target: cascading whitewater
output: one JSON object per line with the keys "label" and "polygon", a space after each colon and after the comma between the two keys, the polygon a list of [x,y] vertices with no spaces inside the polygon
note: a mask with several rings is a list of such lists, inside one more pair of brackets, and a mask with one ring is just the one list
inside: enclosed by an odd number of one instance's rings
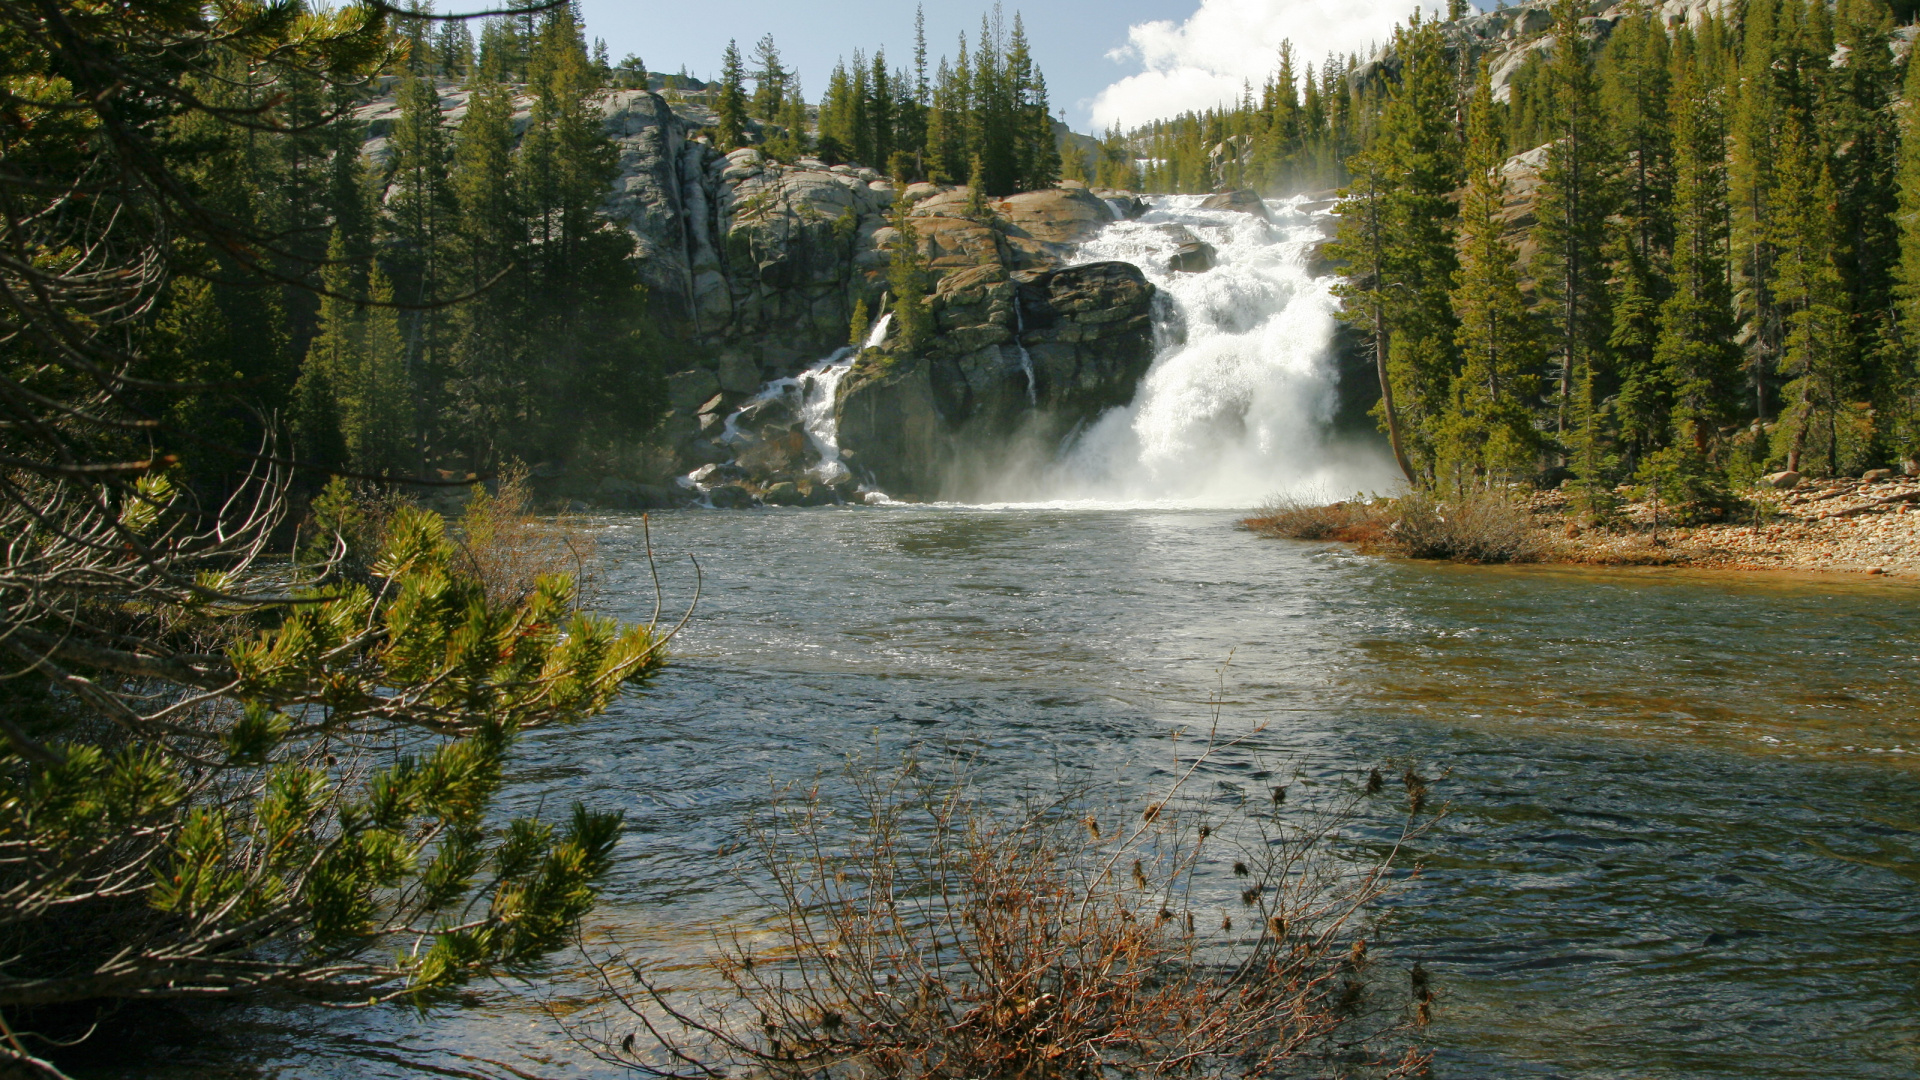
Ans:
{"label": "cascading whitewater", "polygon": [[[882,345],[894,319],[890,311],[875,322],[861,348],[843,347],[796,376],[771,381],[726,418],[720,443],[737,448],[747,438],[738,426],[741,418],[757,407],[785,397],[820,459],[810,472],[821,481],[832,485],[850,474],[841,459],[834,408],[838,386],[862,351]],[[686,486],[704,490],[707,486],[701,469],[682,479]]]}
{"label": "cascading whitewater", "polygon": [[[1136,501],[1248,506],[1280,491],[1346,491],[1392,485],[1391,463],[1372,447],[1331,446],[1328,427],[1337,397],[1331,350],[1337,306],[1329,278],[1314,278],[1306,258],[1322,233],[1297,200],[1269,203],[1275,225],[1238,211],[1200,209],[1203,195],[1155,198],[1151,211],[1138,220],[1117,222],[1082,247],[1079,261],[1121,260],[1140,267],[1165,298],[1161,348],[1129,405],[1111,410],[1074,437],[1051,467],[1002,497],[1013,499]],[[1202,273],[1175,272],[1171,261],[1185,239],[1176,225],[1213,246],[1217,264]]]}
{"label": "cascading whitewater", "polygon": [[[1249,507],[1276,493],[1337,493],[1394,487],[1396,474],[1383,449],[1363,441],[1334,442],[1329,427],[1337,396],[1332,350],[1337,304],[1330,279],[1312,276],[1306,258],[1322,236],[1320,225],[1296,200],[1269,203],[1273,224],[1241,211],[1201,209],[1205,196],[1164,196],[1140,219],[1114,222],[1079,250],[1077,262],[1116,260],[1136,264],[1156,286],[1162,296],[1156,357],[1130,402],[1079,428],[1046,459],[999,475],[980,492],[990,501],[1163,503]],[[811,474],[829,484],[845,478],[834,411],[838,387],[861,351],[848,346],[795,376],[770,382],[728,419],[720,442],[737,448],[750,441],[737,423],[757,407],[781,398],[801,424],[819,459]],[[1216,252],[1212,269],[1196,273],[1175,271],[1173,258],[1196,237]],[[1019,348],[1029,402],[1037,401],[1032,359]],[[863,347],[882,345],[892,320],[891,312],[876,323]]]}

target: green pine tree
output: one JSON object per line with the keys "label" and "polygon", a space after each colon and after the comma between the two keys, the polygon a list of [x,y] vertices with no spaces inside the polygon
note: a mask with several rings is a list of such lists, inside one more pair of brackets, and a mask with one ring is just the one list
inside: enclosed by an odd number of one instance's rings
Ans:
{"label": "green pine tree", "polygon": [[1553,10],[1554,47],[1548,72],[1554,110],[1547,127],[1553,138],[1540,179],[1535,274],[1544,305],[1549,309],[1550,338],[1558,369],[1554,427],[1574,472],[1590,487],[1608,487],[1611,466],[1599,393],[1611,323],[1606,284],[1608,269],[1603,252],[1607,221],[1613,210],[1613,154],[1605,139],[1603,114],[1581,17],[1585,11],[1573,0],[1556,0]]}
{"label": "green pine tree", "polygon": [[1527,405],[1537,392],[1537,371],[1543,358],[1534,321],[1519,286],[1515,253],[1504,237],[1507,184],[1504,172],[1504,138],[1487,68],[1482,62],[1469,109],[1467,128],[1467,184],[1460,211],[1460,263],[1451,303],[1460,323],[1456,338],[1462,365],[1451,383],[1448,406],[1437,428],[1437,474],[1459,485],[1469,476],[1514,479],[1533,465],[1540,443]]}
{"label": "green pine tree", "polygon": [[766,34],[756,44],[754,54],[755,67],[753,75],[756,84],[752,99],[752,112],[755,117],[768,124],[780,123],[785,109],[792,74],[783,66],[779,51],[771,34]]}
{"label": "green pine tree", "polygon": [[721,87],[716,105],[715,139],[719,149],[725,152],[744,146],[747,142],[747,99],[744,91],[745,69],[736,41],[730,40],[722,60]]}
{"label": "green pine tree", "polygon": [[1726,161],[1728,143],[1723,90],[1714,72],[1683,51],[1672,93],[1674,182],[1672,289],[1660,312],[1660,332],[1654,355],[1660,384],[1645,391],[1653,401],[1646,411],[1666,421],[1681,442],[1704,456],[1721,423],[1737,416],[1739,352],[1735,342],[1727,262],[1729,226]]}

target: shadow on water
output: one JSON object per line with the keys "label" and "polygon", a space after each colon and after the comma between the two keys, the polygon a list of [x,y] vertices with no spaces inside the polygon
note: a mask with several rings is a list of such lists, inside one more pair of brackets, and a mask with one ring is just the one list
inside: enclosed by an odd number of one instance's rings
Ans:
{"label": "shadow on water", "polygon": [[[1920,775],[1920,592],[1876,582],[1538,568],[1491,569],[1393,563],[1236,532],[1224,512],[916,508],[661,514],[654,539],[706,566],[708,595],[661,682],[586,725],[532,736],[519,760],[510,810],[565,796],[627,812],[617,871],[589,934],[691,962],[715,929],[753,916],[730,866],[769,783],[829,776],[850,753],[885,759],[908,749],[965,756],[995,785],[1044,785],[1059,776],[1150,782],[1171,729],[1205,721],[1212,689],[1225,685],[1227,722],[1258,734],[1206,774],[1223,791],[1251,788],[1271,760],[1292,761],[1325,784],[1349,784],[1373,762],[1415,763],[1450,812],[1418,845],[1422,871],[1396,891],[1385,954],[1432,969],[1442,995],[1432,1038],[1439,1077],[1909,1077],[1920,1067]],[[481,986],[470,1010],[418,1017],[396,1010],[339,1017],[255,1008],[222,1020],[220,1037],[143,1076],[322,1077],[481,1075],[608,1076],[561,1041],[523,987]],[[609,518],[602,538],[617,615],[643,618],[652,604],[635,520]],[[676,565],[669,595],[691,584]]]}

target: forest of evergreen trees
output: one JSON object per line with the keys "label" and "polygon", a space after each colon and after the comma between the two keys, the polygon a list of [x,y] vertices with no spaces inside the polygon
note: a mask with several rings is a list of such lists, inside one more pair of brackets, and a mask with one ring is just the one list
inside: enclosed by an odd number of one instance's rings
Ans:
{"label": "forest of evergreen trees", "polygon": [[817,113],[817,136],[807,132],[809,114],[796,74],[784,68],[772,37],[761,38],[754,51],[751,70],[734,44],[725,53],[716,107],[716,143],[725,150],[750,144],[752,122],[758,120],[766,152],[789,163],[810,152],[829,164],[847,163],[870,166],[897,180],[967,183],[994,197],[1051,186],[1059,179],[1061,167],[1044,75],[1033,61],[1021,16],[1016,13],[1009,30],[998,5],[983,18],[972,48],[962,33],[954,59],[943,56],[931,71],[922,15],[917,16],[912,67],[889,67],[883,49],[868,58],[860,49],[835,67]]}
{"label": "forest of evergreen trees", "polygon": [[[1920,71],[1896,53],[1892,13],[1876,0],[1745,0],[1721,16],[1668,26],[1649,10],[1627,15],[1598,47],[1584,25],[1585,6],[1562,0],[1554,6],[1553,46],[1532,52],[1512,81],[1508,100],[1495,100],[1488,74],[1462,65],[1442,23],[1417,18],[1397,29],[1390,50],[1398,72],[1337,57],[1295,82],[1290,51],[1259,99],[1108,137],[1102,181],[1119,183],[1130,165],[1150,191],[1205,191],[1246,184],[1275,195],[1345,184],[1336,256],[1345,264],[1345,316],[1381,353],[1406,466],[1422,482],[1567,478],[1599,508],[1620,482],[1657,483],[1704,504],[1767,469],[1847,474],[1920,454],[1920,143],[1903,103]],[[1530,219],[1511,221],[1508,159],[1544,147]]]}
{"label": "forest of evergreen trees", "polygon": [[[476,48],[463,22],[401,21],[399,59],[380,80],[399,103],[384,155],[365,155],[368,125],[355,116],[360,94],[288,77],[276,103],[235,100],[226,80],[205,79],[198,92],[221,104],[257,110],[259,122],[243,128],[197,112],[175,123],[165,140],[204,203],[263,242],[263,265],[238,266],[232,252],[180,251],[181,269],[145,326],[145,350],[174,364],[179,378],[244,381],[249,397],[288,422],[301,461],[365,475],[420,475],[432,468],[482,468],[512,456],[532,461],[569,457],[648,424],[659,400],[655,333],[631,266],[632,238],[599,214],[617,162],[594,97],[606,85],[606,69],[590,58],[573,13],[564,6],[540,17],[489,20]],[[244,441],[222,398],[184,402],[197,427]],[[457,79],[471,96],[457,132],[446,123],[440,90]],[[516,94],[532,99],[524,134],[515,132]],[[260,270],[283,286],[262,286]]]}
{"label": "forest of evergreen trees", "polygon": [[[612,65],[603,42],[587,43],[576,10],[565,5],[535,14],[484,19],[476,36],[466,20],[396,19],[395,57],[379,84],[399,106],[382,154],[364,155],[369,126],[355,112],[368,98],[295,79],[276,103],[245,101],[210,79],[200,92],[234,107],[262,107],[260,122],[243,130],[196,115],[177,122],[168,138],[206,203],[263,238],[277,289],[247,279],[229,253],[181,251],[184,267],[146,324],[144,347],[183,379],[244,380],[255,400],[289,427],[301,462],[362,475],[419,476],[485,470],[512,458],[530,462],[587,460],[641,436],[661,412],[665,334],[631,268],[632,237],[599,214],[618,162],[595,98],[607,88],[653,85],[711,106],[717,122],[705,134],[722,151],[752,144],[787,162],[815,153],[828,162],[870,165],[901,179],[971,180],[992,195],[1051,185],[1059,174],[1044,77],[1032,61],[1021,19],[984,16],[979,36],[931,69],[922,32],[910,67],[889,67],[882,51],[838,65],[816,112],[770,37],[761,39],[749,63],[730,46],[719,83],[649,74],[637,56]],[[195,426],[237,441],[251,421],[208,399],[177,406]],[[466,94],[464,118],[450,125],[443,94]],[[519,133],[515,112],[532,110]]]}

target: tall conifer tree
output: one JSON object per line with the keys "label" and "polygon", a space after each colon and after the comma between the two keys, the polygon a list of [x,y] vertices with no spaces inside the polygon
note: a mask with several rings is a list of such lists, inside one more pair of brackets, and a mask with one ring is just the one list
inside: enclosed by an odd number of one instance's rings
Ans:
{"label": "tall conifer tree", "polygon": [[723,55],[721,86],[716,104],[715,138],[723,153],[746,145],[748,112],[744,84],[746,76],[743,60],[735,42],[731,40]]}
{"label": "tall conifer tree", "polygon": [[1456,340],[1462,365],[1451,381],[1449,401],[1437,435],[1437,473],[1458,483],[1468,475],[1510,476],[1530,466],[1538,452],[1538,441],[1527,403],[1536,392],[1537,371],[1542,358],[1537,331],[1519,286],[1514,249],[1504,239],[1507,184],[1504,172],[1504,138],[1486,64],[1480,64],[1467,125],[1467,184],[1461,205],[1460,262],[1451,301],[1459,323]]}
{"label": "tall conifer tree", "polygon": [[1558,370],[1554,426],[1575,470],[1588,484],[1601,484],[1607,468],[1601,434],[1599,383],[1611,324],[1606,286],[1607,268],[1602,252],[1607,220],[1614,208],[1611,188],[1613,159],[1605,137],[1603,116],[1581,17],[1585,9],[1573,0],[1556,0],[1553,9],[1554,42],[1548,73],[1552,89],[1551,143],[1541,175],[1538,199],[1538,252],[1534,266],[1542,297],[1550,309],[1551,339]]}

